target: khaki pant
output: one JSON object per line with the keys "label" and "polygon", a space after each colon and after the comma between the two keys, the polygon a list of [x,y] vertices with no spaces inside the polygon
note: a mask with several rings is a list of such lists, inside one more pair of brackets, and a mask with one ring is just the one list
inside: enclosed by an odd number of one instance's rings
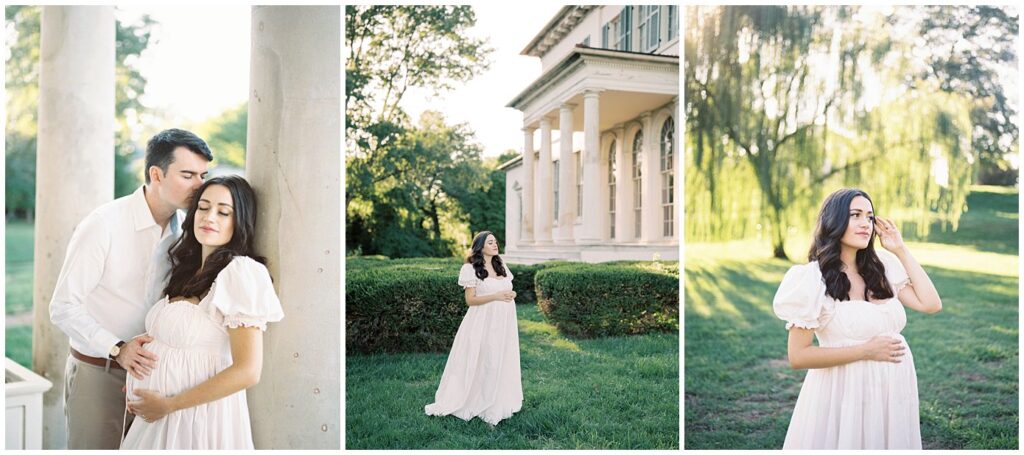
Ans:
{"label": "khaki pant", "polygon": [[123,435],[131,424],[134,416],[127,413],[127,424],[124,423],[125,412],[125,393],[121,390],[125,386],[126,370],[110,368],[109,371],[102,367],[82,362],[69,356],[66,366],[64,389],[64,406],[67,423],[67,448],[72,449],[118,449]]}

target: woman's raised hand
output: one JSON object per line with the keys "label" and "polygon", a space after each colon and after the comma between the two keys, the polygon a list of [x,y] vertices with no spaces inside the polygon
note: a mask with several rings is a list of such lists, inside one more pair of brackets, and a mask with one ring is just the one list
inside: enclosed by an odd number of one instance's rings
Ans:
{"label": "woman's raised hand", "polygon": [[874,225],[882,245],[886,249],[894,253],[897,252],[905,247],[901,234],[894,223],[890,220],[876,216]]}
{"label": "woman's raised hand", "polygon": [[905,348],[903,343],[900,339],[890,336],[880,335],[873,338],[863,345],[865,352],[864,359],[887,362],[900,363],[902,358],[905,354]]}

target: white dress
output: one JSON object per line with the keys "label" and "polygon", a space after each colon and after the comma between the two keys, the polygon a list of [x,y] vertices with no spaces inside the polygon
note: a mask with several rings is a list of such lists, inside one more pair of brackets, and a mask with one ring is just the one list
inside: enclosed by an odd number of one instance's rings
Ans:
{"label": "white dress", "polygon": [[[132,392],[136,389],[150,389],[166,396],[176,395],[207,380],[232,364],[228,328],[258,327],[265,331],[267,322],[276,322],[283,318],[282,309],[265,266],[248,257],[237,256],[218,274],[207,295],[197,305],[185,300],[169,303],[166,296],[156,303],[147,315],[145,322],[147,333],[155,339],[144,347],[158,356],[157,366],[147,378],[138,381],[129,373],[126,385],[129,400],[139,399]],[[174,412],[151,424],[136,416],[121,446],[122,449],[254,449],[245,391],[243,390],[218,400]]]}
{"label": "white dress", "polygon": [[[482,305],[470,306],[458,330],[439,385],[435,395],[435,402],[424,407],[427,415],[453,415],[467,421],[475,417],[494,425],[521,409],[523,399],[521,382],[519,345],[515,302],[496,300]],[[458,283],[465,288],[475,287],[477,296],[512,290],[512,274],[506,266],[507,277],[478,279],[471,264],[464,264],[460,272]]]}
{"label": "white dress", "polygon": [[[900,332],[906,326],[906,312],[896,296],[880,304],[860,300],[838,301],[826,295],[821,271],[816,261],[808,264],[794,266],[786,274],[775,296],[773,307],[776,315],[787,322],[786,328],[796,327],[813,329],[820,347],[841,347],[862,344],[879,335],[892,336],[902,341],[906,350],[900,363],[864,360],[834,367],[808,370],[797,401],[782,449],[921,449],[918,390],[913,356]],[[886,278],[896,293],[909,282],[907,273],[896,257],[882,250],[878,254],[884,265]]]}

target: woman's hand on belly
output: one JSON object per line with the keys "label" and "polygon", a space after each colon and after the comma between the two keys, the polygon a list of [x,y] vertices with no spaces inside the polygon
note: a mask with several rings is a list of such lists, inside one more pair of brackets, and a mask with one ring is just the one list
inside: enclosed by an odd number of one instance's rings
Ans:
{"label": "woman's hand on belly", "polygon": [[872,338],[867,342],[863,346],[865,350],[865,359],[872,360],[896,363],[900,363],[906,349],[901,339],[886,335],[880,335]]}
{"label": "woman's hand on belly", "polygon": [[128,401],[127,405],[128,411],[146,421],[151,423],[164,417],[174,411],[172,404],[170,399],[153,390],[143,389],[135,389],[131,391],[134,395],[140,398],[135,401]]}

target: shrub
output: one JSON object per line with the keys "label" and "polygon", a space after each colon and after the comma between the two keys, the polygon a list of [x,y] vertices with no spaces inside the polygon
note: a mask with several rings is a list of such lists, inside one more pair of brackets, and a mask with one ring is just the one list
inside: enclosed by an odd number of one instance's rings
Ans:
{"label": "shrub", "polygon": [[346,348],[348,353],[441,352],[448,350],[467,309],[462,288],[456,285],[460,264],[397,264],[372,267],[362,263],[355,269],[349,261],[346,273]]}
{"label": "shrub", "polygon": [[545,268],[536,273],[537,302],[541,312],[565,334],[583,338],[641,334],[653,331],[679,331],[679,262],[651,262],[625,261],[599,264],[571,264]]}

